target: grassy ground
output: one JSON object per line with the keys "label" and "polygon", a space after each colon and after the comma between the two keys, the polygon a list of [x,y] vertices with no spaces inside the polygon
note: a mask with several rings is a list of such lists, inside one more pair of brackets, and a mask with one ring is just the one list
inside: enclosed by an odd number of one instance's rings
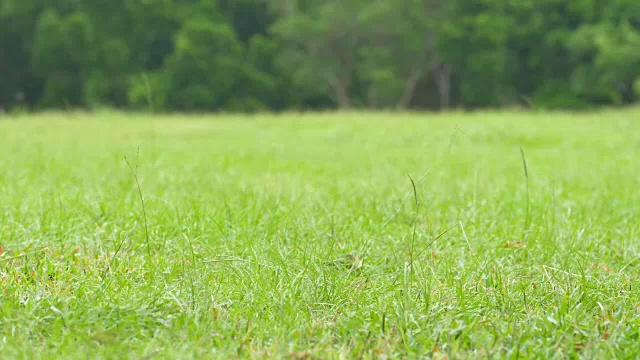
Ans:
{"label": "grassy ground", "polygon": [[161,117],[115,114],[53,114],[0,119],[0,355],[4,358],[359,358],[568,358],[638,358],[640,354],[640,193],[640,111],[628,110],[585,115],[501,113],[430,115],[371,114],[196,117]]}

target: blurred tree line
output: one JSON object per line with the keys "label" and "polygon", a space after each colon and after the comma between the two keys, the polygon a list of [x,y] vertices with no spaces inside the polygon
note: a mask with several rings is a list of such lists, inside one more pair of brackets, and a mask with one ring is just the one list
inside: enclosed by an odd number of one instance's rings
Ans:
{"label": "blurred tree line", "polygon": [[640,100],[640,0],[109,0],[0,0],[0,108],[9,109],[15,106],[33,108],[115,107],[133,109],[191,111],[231,110],[244,111],[334,108],[472,108],[522,105],[544,108],[581,108],[600,105],[621,105]]}

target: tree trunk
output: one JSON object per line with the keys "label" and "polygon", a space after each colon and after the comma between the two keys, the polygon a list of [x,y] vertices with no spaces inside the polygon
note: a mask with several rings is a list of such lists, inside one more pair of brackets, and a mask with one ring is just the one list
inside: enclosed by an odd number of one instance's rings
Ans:
{"label": "tree trunk", "polygon": [[367,93],[367,100],[368,108],[375,109],[379,108],[378,107],[378,96],[375,87],[370,87],[370,88]]}
{"label": "tree trunk", "polygon": [[329,78],[329,83],[333,89],[334,95],[334,100],[338,105],[340,109],[348,109],[350,106],[350,101],[348,87],[348,81],[341,80],[335,75]]}
{"label": "tree trunk", "polygon": [[420,74],[419,65],[414,65],[405,83],[404,90],[402,95],[397,104],[397,108],[402,109],[406,109],[409,105],[413,97],[418,81],[420,78]]}
{"label": "tree trunk", "polygon": [[295,15],[296,11],[296,8],[294,0],[284,0],[281,2],[274,6],[279,6],[278,12],[279,12],[281,16],[285,16],[286,17]]}
{"label": "tree trunk", "polygon": [[451,92],[450,88],[451,82],[451,76],[450,65],[442,63],[435,66],[434,76],[438,90],[440,106],[440,110],[444,110],[450,108],[450,100]]}

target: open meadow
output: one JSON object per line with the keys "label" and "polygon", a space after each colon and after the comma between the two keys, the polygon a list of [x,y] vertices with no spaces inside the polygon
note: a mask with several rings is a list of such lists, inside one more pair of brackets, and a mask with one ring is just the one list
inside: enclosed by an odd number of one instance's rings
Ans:
{"label": "open meadow", "polygon": [[70,358],[186,359],[191,358],[290,358],[294,359],[411,358],[639,358],[640,352],[640,109],[628,109],[579,114],[561,113],[494,112],[433,114],[347,113],[264,115],[145,115],[107,112],[0,116],[0,133],[0,357],[9,359]]}

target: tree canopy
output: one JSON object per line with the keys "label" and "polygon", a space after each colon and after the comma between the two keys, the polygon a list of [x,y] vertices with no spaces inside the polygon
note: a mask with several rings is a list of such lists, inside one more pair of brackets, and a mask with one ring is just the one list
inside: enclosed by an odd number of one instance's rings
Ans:
{"label": "tree canopy", "polygon": [[186,0],[2,0],[0,7],[0,108],[93,108],[102,106],[163,111],[243,111],[339,108],[426,108],[433,109],[514,106],[570,109],[629,104],[640,100],[640,2],[633,0]]}

